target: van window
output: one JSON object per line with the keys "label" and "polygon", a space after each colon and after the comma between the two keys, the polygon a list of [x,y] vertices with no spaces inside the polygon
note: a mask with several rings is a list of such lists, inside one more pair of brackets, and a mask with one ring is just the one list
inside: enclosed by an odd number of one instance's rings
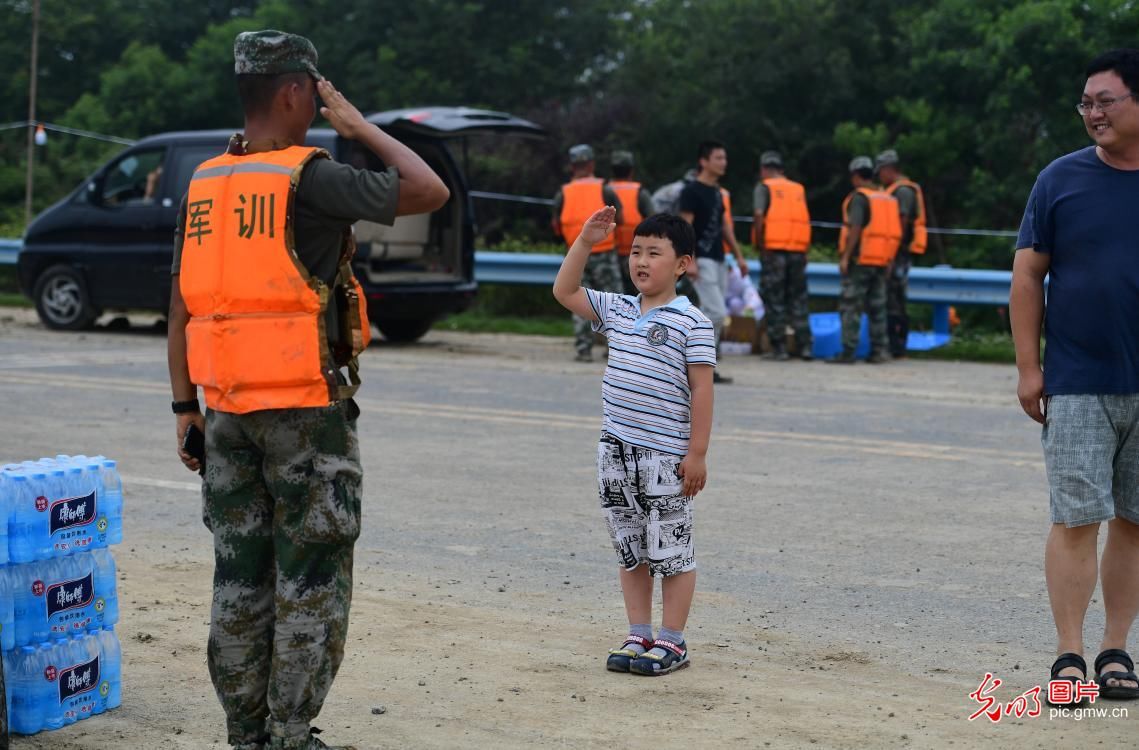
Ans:
{"label": "van window", "polygon": [[163,161],[165,157],[166,148],[157,148],[148,150],[131,152],[112,164],[104,173],[96,203],[113,207],[131,204],[150,203],[156,200],[161,182]]}
{"label": "van window", "polygon": [[201,163],[224,152],[215,145],[210,146],[180,147],[175,150],[170,169],[172,178],[167,184],[165,191],[168,197],[172,198],[176,205],[187,192],[193,172]]}

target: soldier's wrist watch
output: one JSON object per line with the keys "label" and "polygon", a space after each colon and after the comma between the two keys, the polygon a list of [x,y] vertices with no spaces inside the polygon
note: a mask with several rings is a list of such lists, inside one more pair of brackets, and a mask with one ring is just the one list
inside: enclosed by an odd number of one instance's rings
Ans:
{"label": "soldier's wrist watch", "polygon": [[200,406],[197,397],[193,399],[184,401],[173,401],[171,406],[173,414],[194,413],[200,413]]}

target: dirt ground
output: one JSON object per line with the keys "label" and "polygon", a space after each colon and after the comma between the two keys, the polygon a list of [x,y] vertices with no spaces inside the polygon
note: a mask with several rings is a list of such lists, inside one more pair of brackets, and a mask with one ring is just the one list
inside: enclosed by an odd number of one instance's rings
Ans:
{"label": "dirt ground", "polygon": [[[558,339],[433,333],[418,347],[375,347],[366,354],[361,434],[366,472],[365,532],[357,546],[356,583],[346,661],[318,721],[326,740],[374,750],[393,748],[930,748],[1108,746],[1133,735],[1133,718],[1032,718],[967,721],[976,704],[968,698],[988,669],[1007,681],[994,695],[1004,703],[1042,680],[1052,640],[1040,569],[1042,469],[1035,436],[1015,411],[1009,368],[906,361],[884,368],[763,363],[745,356],[724,362],[737,384],[718,392],[710,484],[702,507],[701,580],[687,634],[694,665],[664,679],[606,673],[602,661],[624,627],[608,541],[590,499],[601,367],[569,364],[569,343]],[[225,747],[223,718],[204,666],[212,566],[209,535],[200,524],[196,479],[174,464],[162,335],[109,329],[83,335],[46,333],[24,312],[1,311],[0,342],[0,424],[23,426],[0,433],[0,460],[56,452],[66,435],[107,445],[106,454],[121,456],[128,501],[127,542],[118,549],[125,704],[113,713],[55,732],[11,740],[14,750],[193,749]],[[511,453],[519,443],[548,457],[535,465]],[[953,502],[972,508],[968,520],[944,508]]]}

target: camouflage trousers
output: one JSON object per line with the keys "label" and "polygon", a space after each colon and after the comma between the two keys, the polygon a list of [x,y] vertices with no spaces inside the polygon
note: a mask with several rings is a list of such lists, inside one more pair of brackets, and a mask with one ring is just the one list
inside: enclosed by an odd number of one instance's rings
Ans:
{"label": "camouflage trousers", "polygon": [[348,400],[323,408],[269,410],[240,415],[207,410],[206,421],[206,463],[203,520],[213,533],[215,557],[212,609],[207,655],[210,675],[226,716],[230,744],[251,749],[273,741],[273,747],[308,747],[309,723],[320,711],[343,658],[352,589],[353,545],[360,532],[362,472],[355,424],[356,406]]}
{"label": "camouflage trousers", "polygon": [[853,264],[842,279],[839,305],[842,321],[842,342],[844,353],[853,355],[858,345],[862,312],[866,313],[869,319],[869,331],[871,354],[885,354],[888,345],[886,325],[886,268]]}
{"label": "camouflage trousers", "polygon": [[895,357],[906,356],[909,322],[907,307],[908,279],[912,264],[912,256],[907,252],[899,252],[894,264],[893,271],[887,281],[887,324],[890,354]]}
{"label": "camouflage trousers", "polygon": [[[617,254],[614,250],[591,254],[587,261],[582,277],[581,286],[599,291],[620,293],[623,289]],[[591,354],[593,343],[593,334],[591,322],[575,314],[573,317],[575,338],[575,350],[580,354]]]}
{"label": "camouflage trousers", "polygon": [[789,322],[795,333],[796,341],[800,351],[810,352],[814,344],[809,323],[808,297],[806,273],[807,260],[806,253],[772,250],[763,252],[760,284],[768,325],[768,334],[773,346],[783,348],[786,328]]}

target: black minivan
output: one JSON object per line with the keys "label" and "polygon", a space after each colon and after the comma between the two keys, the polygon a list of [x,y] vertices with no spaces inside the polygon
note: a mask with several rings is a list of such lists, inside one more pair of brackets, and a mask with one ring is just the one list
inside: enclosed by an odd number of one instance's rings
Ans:
{"label": "black minivan", "polygon": [[[172,242],[178,206],[197,165],[223,152],[232,130],[169,132],[140,140],[105,165],[67,197],[42,213],[28,226],[18,258],[18,277],[22,291],[34,301],[40,318],[49,328],[75,330],[90,326],[104,309],[168,310],[171,287]],[[443,179],[452,193],[446,205],[432,213],[398,217],[392,227],[361,221],[354,226],[358,248],[353,267],[368,300],[369,318],[385,337],[394,341],[412,341],[423,335],[439,317],[467,309],[475,294],[473,205],[463,173],[446,141],[482,133],[543,136],[541,126],[503,113],[468,108],[430,107],[387,111],[366,118],[416,151]],[[336,160],[359,167],[384,169],[378,157],[354,141],[343,139],[333,129],[311,129],[306,144],[327,149]]]}

